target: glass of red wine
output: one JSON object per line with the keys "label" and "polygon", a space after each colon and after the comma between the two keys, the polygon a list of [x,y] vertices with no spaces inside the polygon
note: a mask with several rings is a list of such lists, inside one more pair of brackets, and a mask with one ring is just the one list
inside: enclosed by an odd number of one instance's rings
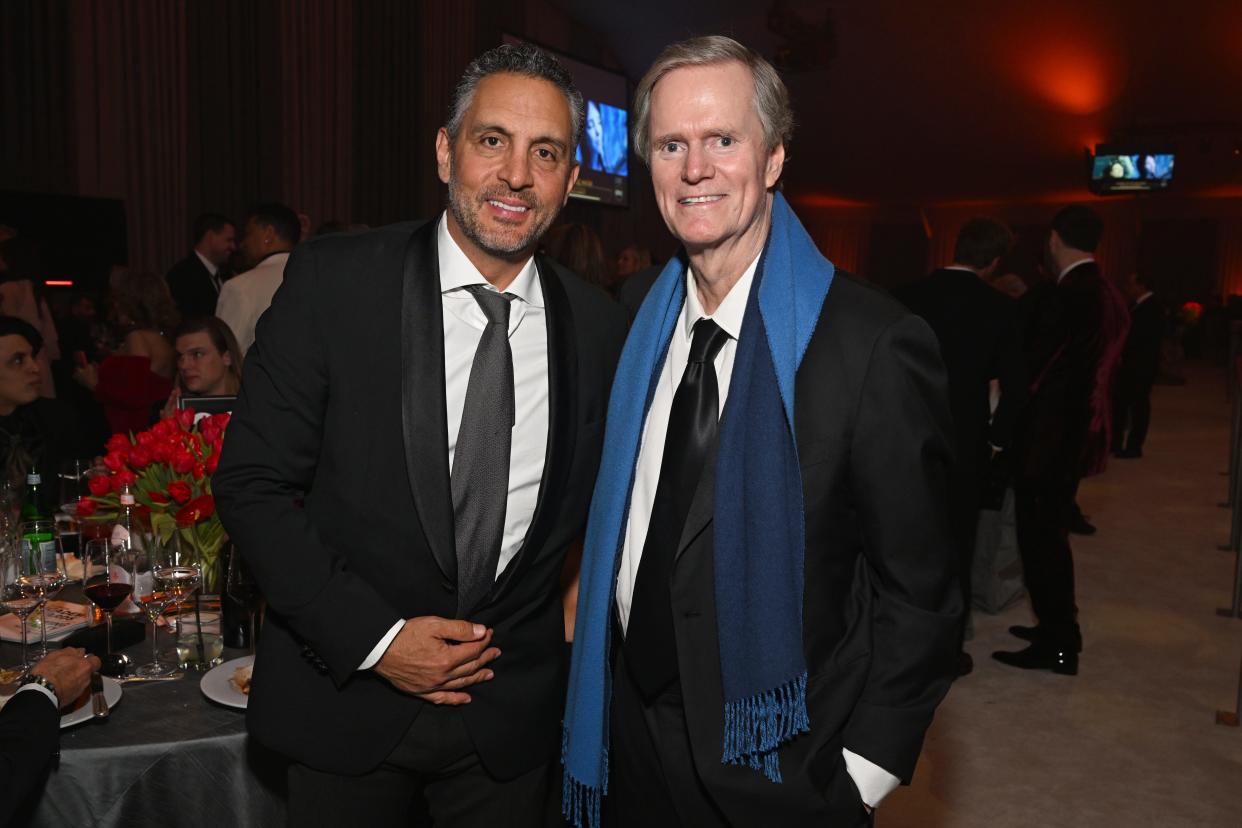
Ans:
{"label": "glass of red wine", "polygon": [[126,545],[113,545],[108,538],[88,541],[83,561],[84,571],[84,594],[104,613],[106,628],[106,651],[101,672],[107,676],[123,676],[130,659],[113,652],[112,635],[113,611],[132,595],[133,587],[130,574],[124,568],[124,558],[128,551]]}
{"label": "glass of red wine", "polygon": [[249,640],[250,654],[254,654],[256,650],[256,617],[263,599],[257,583],[236,544],[229,544],[229,555],[227,568],[226,585],[227,595],[235,600],[246,611],[249,625]]}

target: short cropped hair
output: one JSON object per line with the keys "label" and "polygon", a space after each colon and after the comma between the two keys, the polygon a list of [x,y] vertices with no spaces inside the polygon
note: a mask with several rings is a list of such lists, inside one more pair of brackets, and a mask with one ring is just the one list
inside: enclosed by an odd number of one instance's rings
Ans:
{"label": "short cropped hair", "polygon": [[258,224],[271,227],[278,237],[292,245],[297,244],[301,235],[301,223],[296,212],[286,205],[276,202],[260,203],[254,207],[247,213],[243,224],[248,224],[251,219],[255,220]]}
{"label": "short cropped hair", "polygon": [[235,226],[232,221],[225,216],[215,213],[205,213],[195,218],[191,227],[191,236],[192,244],[198,244],[208,232],[220,232],[225,226]]}
{"label": "short cropped hair", "polygon": [[31,346],[32,353],[37,355],[43,346],[43,338],[35,327],[21,318],[10,316],[0,315],[0,337],[15,335],[25,338]]}
{"label": "short cropped hair", "polygon": [[524,43],[519,45],[503,44],[484,53],[471,61],[453,91],[445,129],[450,139],[456,139],[466,112],[472,103],[479,83],[488,76],[504,73],[516,74],[550,82],[564,94],[571,112],[572,140],[571,149],[579,144],[584,129],[585,111],[583,96],[575,86],[572,76],[553,55],[533,45]]}
{"label": "short cropped hair", "polygon": [[981,269],[989,266],[992,262],[1008,253],[1013,243],[1013,237],[1008,227],[996,220],[984,217],[977,217],[969,220],[963,225],[957,236],[954,252],[954,261],[972,267]]}
{"label": "short cropped hair", "polygon": [[1083,205],[1070,205],[1060,210],[1053,219],[1052,228],[1066,245],[1074,249],[1093,254],[1097,248],[1103,233],[1104,227],[1101,217],[1092,209]]}
{"label": "short cropped hair", "polygon": [[636,154],[647,164],[650,159],[650,101],[655,86],[664,76],[679,68],[714,65],[738,61],[750,70],[754,84],[754,104],[764,132],[768,152],[778,145],[788,146],[794,130],[794,118],[787,89],[775,68],[757,53],[729,37],[715,35],[693,38],[669,45],[661,53],[640,81],[635,93],[633,140]]}

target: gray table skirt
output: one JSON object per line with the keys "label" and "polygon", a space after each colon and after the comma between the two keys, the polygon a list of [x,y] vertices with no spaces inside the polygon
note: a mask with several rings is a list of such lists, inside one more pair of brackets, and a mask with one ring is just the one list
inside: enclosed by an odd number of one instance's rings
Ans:
{"label": "gray table skirt", "polygon": [[[254,742],[246,734],[243,711],[218,705],[204,698],[199,689],[201,674],[189,672],[180,681],[125,684],[122,697],[107,720],[87,722],[62,732],[60,766],[50,772],[44,790],[12,824],[54,828],[85,828],[89,826],[285,826],[285,760]],[[126,651],[137,664],[150,659],[149,645],[144,642]],[[14,648],[5,644],[0,664],[15,661]],[[225,660],[245,654],[239,651],[225,651]]]}

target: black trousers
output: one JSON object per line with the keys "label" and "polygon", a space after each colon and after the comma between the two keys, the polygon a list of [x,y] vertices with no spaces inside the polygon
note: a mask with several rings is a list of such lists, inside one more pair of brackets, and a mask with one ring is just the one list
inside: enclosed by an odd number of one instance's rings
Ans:
{"label": "black trousers", "polygon": [[949,528],[951,539],[957,553],[959,583],[963,599],[962,642],[972,605],[972,576],[981,498],[981,476],[958,472],[950,478],[949,507]]}
{"label": "black trousers", "polygon": [[548,804],[549,780],[553,771],[559,772],[559,763],[549,762],[512,780],[500,781],[491,777],[483,767],[457,709],[446,707],[429,707],[420,713],[400,744],[380,767],[362,776],[345,776],[318,771],[296,763],[289,769],[289,826],[299,828],[322,826],[326,828],[355,825],[370,828],[424,828],[487,828],[504,825],[519,828],[541,828],[550,824]]}
{"label": "black trousers", "polygon": [[676,682],[650,705],[645,705],[625,666],[622,647],[618,645],[613,667],[613,698],[611,717],[609,794],[605,799],[605,825],[609,828],[655,828],[727,828],[730,824],[710,797],[695,769],[680,687]]}
{"label": "black trousers", "polygon": [[1114,451],[1128,451],[1141,450],[1146,438],[1151,418],[1151,403],[1152,383],[1136,384],[1123,382],[1118,384],[1114,400],[1111,446]]}
{"label": "black trousers", "polygon": [[1073,647],[1076,624],[1075,581],[1068,527],[1075,508],[1074,497],[1078,482],[1072,478],[1056,482],[1020,480],[1015,483],[1015,503],[1016,531],[1026,584],[1034,612],[1049,644],[1055,646]]}

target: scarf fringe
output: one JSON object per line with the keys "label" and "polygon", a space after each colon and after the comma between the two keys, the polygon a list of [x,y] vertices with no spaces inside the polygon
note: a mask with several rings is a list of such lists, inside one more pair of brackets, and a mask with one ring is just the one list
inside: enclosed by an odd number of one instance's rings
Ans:
{"label": "scarf fringe", "polygon": [[797,677],[774,689],[743,699],[725,703],[724,747],[722,761],[727,764],[743,765],[755,770],[762,770],[765,776],[774,783],[782,783],[777,749],[800,733],[809,732],[809,718],[806,706],[807,673],[804,671]]}
{"label": "scarf fringe", "polygon": [[567,764],[568,748],[568,730],[563,728],[562,735],[562,765],[564,765],[562,791],[562,816],[577,828],[601,828],[602,798],[607,794],[609,750],[604,749],[602,759],[602,787],[588,785],[575,778],[570,771]]}

